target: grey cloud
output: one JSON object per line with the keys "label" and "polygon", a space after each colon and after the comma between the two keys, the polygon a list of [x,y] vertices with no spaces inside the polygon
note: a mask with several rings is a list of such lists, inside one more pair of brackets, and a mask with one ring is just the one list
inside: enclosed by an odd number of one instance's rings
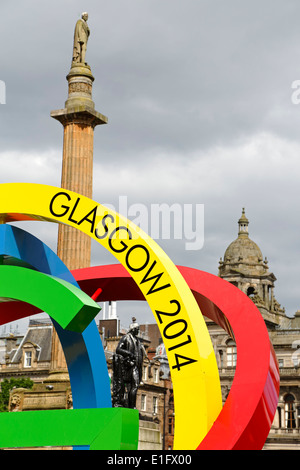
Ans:
{"label": "grey cloud", "polygon": [[[175,262],[217,273],[218,261],[231,241],[236,237],[237,220],[244,205],[250,219],[250,234],[270,261],[270,268],[278,278],[276,290],[278,300],[292,313],[299,307],[297,256],[299,230],[297,188],[299,169],[296,157],[299,145],[300,107],[291,103],[291,83],[300,77],[300,63],[299,2],[278,0],[243,2],[239,0],[163,0],[115,0],[111,2],[87,0],[83,8],[89,12],[90,37],[87,58],[95,77],[93,96],[97,109],[109,117],[109,124],[95,129],[94,152],[95,169],[94,196],[99,202],[116,202],[119,194],[127,194],[131,202],[181,202],[205,204],[205,246],[197,253],[185,251],[183,242],[159,241]],[[64,106],[67,95],[66,77],[70,66],[74,24],[83,9],[80,1],[28,1],[3,2],[2,42],[0,79],[5,81],[7,88],[7,104],[0,105],[1,181],[10,181],[15,178],[59,185],[63,133],[62,126],[50,117],[50,111]],[[247,141],[257,143],[258,135],[268,134],[271,144],[258,144],[253,155],[245,145]],[[114,262],[109,255],[93,245],[94,263]],[[20,155],[10,160],[3,156],[5,151],[17,151]],[[40,154],[43,164],[37,166],[35,154]],[[55,233],[46,238],[55,246]]]}

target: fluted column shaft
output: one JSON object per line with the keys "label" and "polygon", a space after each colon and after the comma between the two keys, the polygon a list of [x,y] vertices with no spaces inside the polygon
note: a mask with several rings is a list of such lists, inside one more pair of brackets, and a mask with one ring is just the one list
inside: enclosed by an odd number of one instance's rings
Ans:
{"label": "fluted column shaft", "polygon": [[[64,126],[64,135],[63,158],[61,188],[70,190],[87,197],[92,198],[93,184],[93,138],[94,130],[92,126],[84,123],[76,122],[70,122]],[[88,267],[90,266],[91,246],[91,238],[78,230],[66,225],[59,225],[57,253],[58,255],[70,270]]]}

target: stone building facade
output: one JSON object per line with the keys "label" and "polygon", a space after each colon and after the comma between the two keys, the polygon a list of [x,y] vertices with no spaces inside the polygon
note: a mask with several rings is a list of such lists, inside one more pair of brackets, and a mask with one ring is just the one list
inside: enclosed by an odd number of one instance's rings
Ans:
{"label": "stone building facade", "polygon": [[[269,435],[263,449],[300,449],[300,370],[299,366],[300,360],[300,324],[300,314],[299,310],[292,318],[287,316],[285,310],[275,298],[275,285],[276,277],[269,269],[268,262],[255,242],[249,238],[249,222],[243,209],[242,214],[238,222],[238,236],[225,250],[224,258],[219,261],[219,276],[236,286],[251,298],[261,313],[266,325],[278,360],[280,372],[280,393],[277,411]],[[236,347],[234,341],[218,326],[207,319],[207,323],[214,346],[219,367],[223,401],[225,401],[230,389],[234,376],[236,361]],[[255,347],[255,332],[248,331],[253,335],[253,347]]]}

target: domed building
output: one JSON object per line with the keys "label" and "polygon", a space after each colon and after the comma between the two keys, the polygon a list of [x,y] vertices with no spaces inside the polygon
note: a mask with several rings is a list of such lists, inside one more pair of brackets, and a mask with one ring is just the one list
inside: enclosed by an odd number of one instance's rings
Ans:
{"label": "domed building", "polygon": [[250,239],[248,230],[249,222],[245,214],[245,209],[243,209],[242,214],[238,222],[238,237],[229,245],[224,254],[224,260],[220,259],[219,266],[219,276],[228,281],[237,287],[253,300],[261,312],[266,323],[269,328],[273,328],[280,325],[285,320],[285,310],[280,305],[275,298],[274,291],[275,275],[269,271],[267,258],[263,259],[262,252],[256,243]]}
{"label": "domed building", "polygon": [[[267,260],[256,243],[249,238],[249,222],[243,209],[242,214],[238,222],[238,237],[225,249],[224,258],[219,260],[219,276],[236,286],[252,299],[261,313],[268,329],[270,340],[273,346],[278,360],[280,375],[280,391],[277,409],[269,435],[264,446],[264,450],[300,450],[300,313],[299,309],[293,316],[287,316],[285,312],[276,299],[274,293],[275,276],[269,269]],[[219,371],[223,402],[224,403],[229,393],[234,376],[237,357],[237,351],[235,342],[221,327],[210,320],[206,320],[216,355]],[[253,347],[255,347],[255,332],[250,330],[248,334],[253,336]]]}

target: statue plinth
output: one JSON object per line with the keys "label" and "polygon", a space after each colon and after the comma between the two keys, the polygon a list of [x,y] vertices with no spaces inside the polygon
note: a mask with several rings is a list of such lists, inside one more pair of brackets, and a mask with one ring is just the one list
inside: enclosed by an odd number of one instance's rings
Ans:
{"label": "statue plinth", "polygon": [[85,76],[91,78],[92,81],[94,81],[94,78],[91,71],[91,67],[86,63],[76,62],[72,62],[71,68],[68,75],[67,74],[67,79],[68,81],[69,77],[76,76]]}
{"label": "statue plinth", "polygon": [[72,67],[67,77],[68,83],[68,98],[64,105],[68,109],[84,105],[92,109],[96,108],[92,99],[92,85],[94,78],[91,72],[90,67],[86,66],[77,66]]}
{"label": "statue plinth", "polygon": [[58,120],[64,125],[68,123],[73,122],[91,125],[93,128],[97,125],[105,124],[108,122],[108,118],[95,110],[95,105],[92,99],[92,86],[94,79],[89,65],[81,63],[72,63],[72,66],[67,76],[68,84],[68,98],[65,103],[65,108],[57,110],[51,112],[51,117]]}

